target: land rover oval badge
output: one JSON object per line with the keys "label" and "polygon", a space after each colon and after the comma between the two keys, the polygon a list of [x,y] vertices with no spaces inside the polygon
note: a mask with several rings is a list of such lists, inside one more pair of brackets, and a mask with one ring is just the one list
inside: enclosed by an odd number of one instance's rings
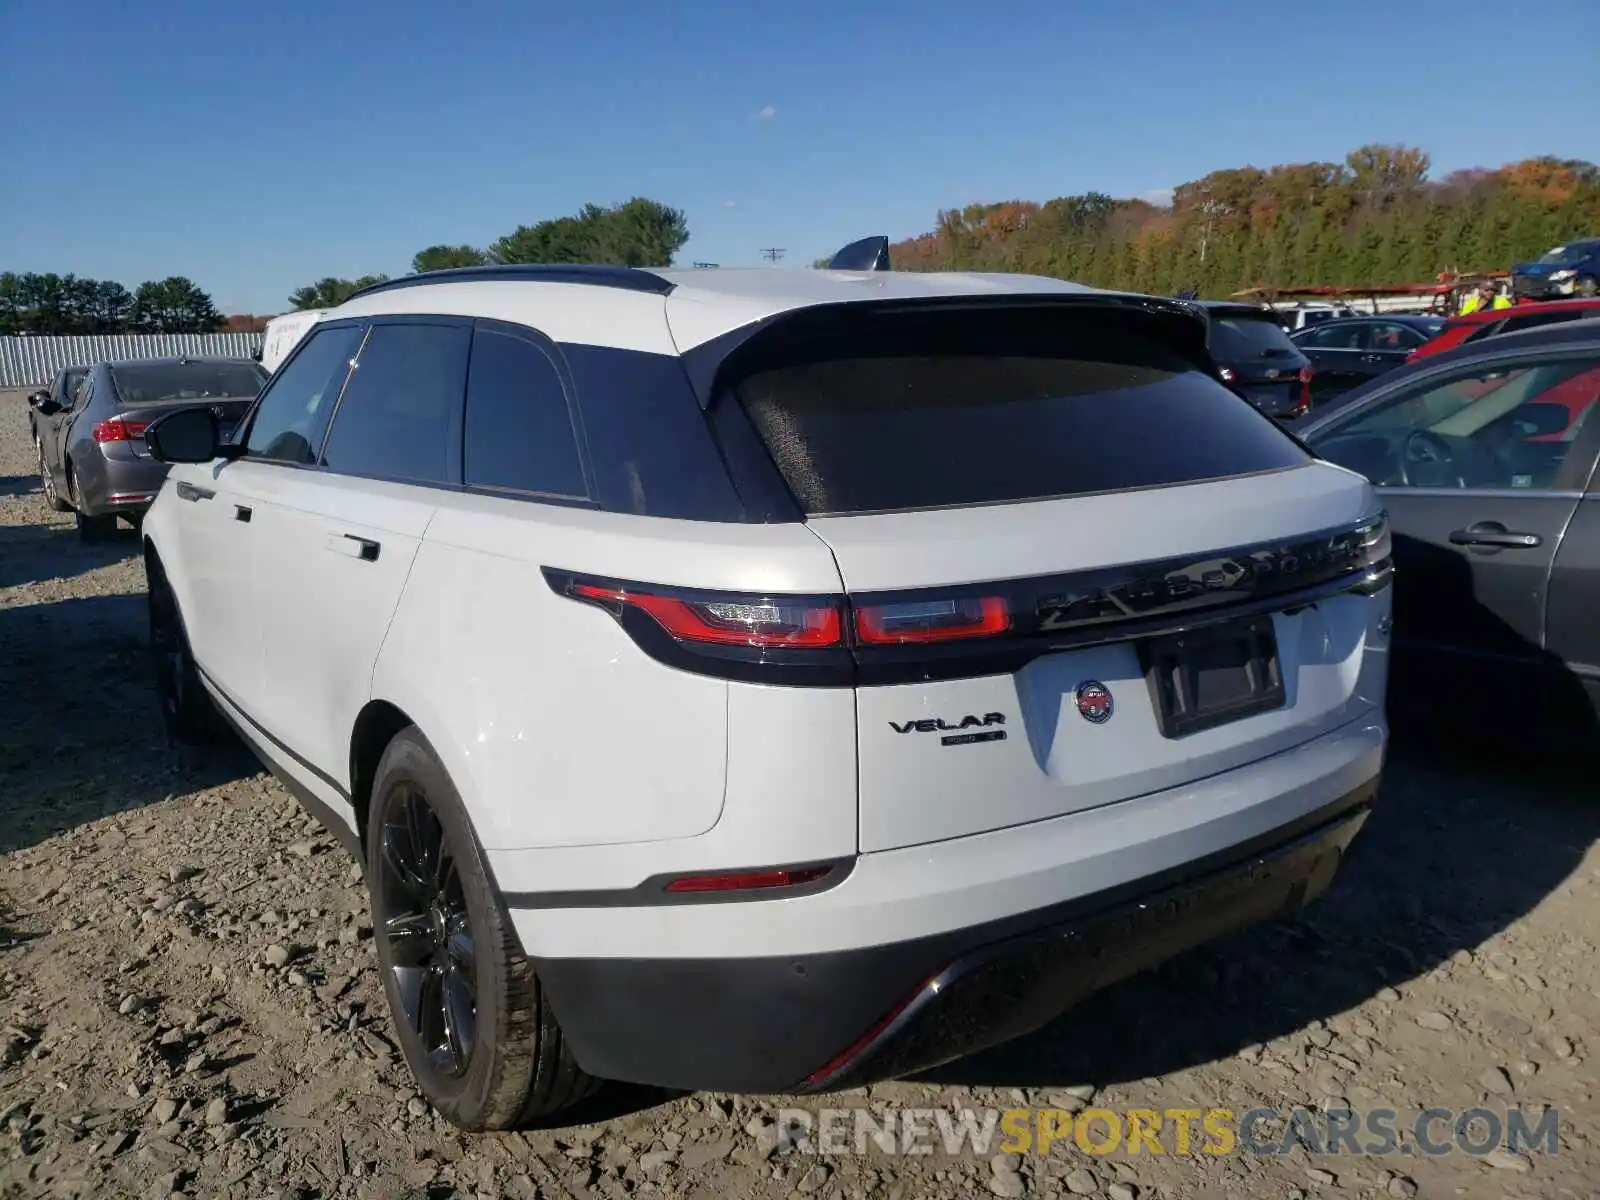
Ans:
{"label": "land rover oval badge", "polygon": [[1076,706],[1081,716],[1087,721],[1096,725],[1105,724],[1111,717],[1114,710],[1114,701],[1109,689],[1097,681],[1089,680],[1079,684],[1075,692]]}

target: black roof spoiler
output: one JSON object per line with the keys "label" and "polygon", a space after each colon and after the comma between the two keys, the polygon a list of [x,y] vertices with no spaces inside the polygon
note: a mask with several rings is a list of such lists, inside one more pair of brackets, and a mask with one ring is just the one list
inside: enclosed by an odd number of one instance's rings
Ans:
{"label": "black roof spoiler", "polygon": [[855,241],[839,250],[830,260],[828,266],[829,270],[866,271],[887,271],[891,269],[889,250],[889,240],[887,236],[877,235]]}

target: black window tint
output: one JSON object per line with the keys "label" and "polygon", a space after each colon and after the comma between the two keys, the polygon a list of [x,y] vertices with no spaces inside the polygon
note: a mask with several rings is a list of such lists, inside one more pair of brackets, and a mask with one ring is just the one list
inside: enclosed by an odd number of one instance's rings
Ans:
{"label": "black window tint", "polygon": [[465,482],[470,485],[570,497],[585,497],[586,492],[577,443],[561,378],[552,360],[539,346],[522,337],[480,329],[473,341],[468,389],[465,440]]}
{"label": "black window tint", "polygon": [[1211,333],[1211,345],[1213,353],[1218,360],[1234,361],[1275,355],[1293,351],[1294,346],[1281,326],[1275,320],[1265,317],[1232,314],[1212,318]]}
{"label": "black window tint", "polygon": [[316,330],[297,355],[282,367],[267,388],[258,405],[245,445],[249,456],[301,464],[313,463],[331,412],[364,332],[358,325]]}
{"label": "black window tint", "polygon": [[321,456],[325,467],[342,473],[435,483],[456,481],[451,464],[457,418],[463,401],[472,331],[468,325],[374,324],[346,386]]}
{"label": "black window tint", "polygon": [[793,317],[778,349],[744,371],[733,387],[801,506],[812,515],[1005,502],[1183,483],[1301,465],[1307,458],[1269,419],[1142,330],[1135,318],[1086,311],[999,308],[986,311],[917,314],[855,313],[809,322]]}

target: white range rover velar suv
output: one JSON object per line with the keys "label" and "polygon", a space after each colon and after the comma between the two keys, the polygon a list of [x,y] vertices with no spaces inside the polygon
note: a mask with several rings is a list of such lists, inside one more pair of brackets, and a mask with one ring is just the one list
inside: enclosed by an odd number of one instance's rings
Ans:
{"label": "white range rover velar suv", "polygon": [[771,269],[692,271],[530,266],[446,270],[371,287],[316,322],[226,441],[205,409],[173,414],[147,430],[151,452],[174,466],[142,528],[158,689],[171,734],[199,740],[225,720],[365,864],[384,985],[399,1039],[421,1090],[462,1128],[500,1128],[569,1106],[605,1078],[687,1089],[802,1093],[906,1074],[1038,1028],[1091,990],[1239,925],[1289,912],[1326,887],[1369,812],[1383,770],[1391,571],[1386,515],[1364,478],[1319,460],[1218,380],[1201,315],[1186,304],[1026,276]]}

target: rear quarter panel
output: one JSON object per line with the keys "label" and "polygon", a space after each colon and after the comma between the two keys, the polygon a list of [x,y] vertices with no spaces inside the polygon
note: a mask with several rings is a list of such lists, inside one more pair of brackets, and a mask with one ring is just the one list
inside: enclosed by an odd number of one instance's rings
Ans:
{"label": "rear quarter panel", "polygon": [[[744,526],[619,515],[487,496],[445,493],[418,553],[377,665],[372,694],[399,707],[416,721],[445,760],[486,848],[490,850],[644,842],[696,837],[716,826],[723,814],[729,755],[729,684],[664,666],[645,655],[606,612],[553,593],[540,571],[545,566],[640,582],[744,591],[837,593],[839,578],[826,548],[800,525]],[[853,742],[836,749],[848,758],[853,778]]]}

